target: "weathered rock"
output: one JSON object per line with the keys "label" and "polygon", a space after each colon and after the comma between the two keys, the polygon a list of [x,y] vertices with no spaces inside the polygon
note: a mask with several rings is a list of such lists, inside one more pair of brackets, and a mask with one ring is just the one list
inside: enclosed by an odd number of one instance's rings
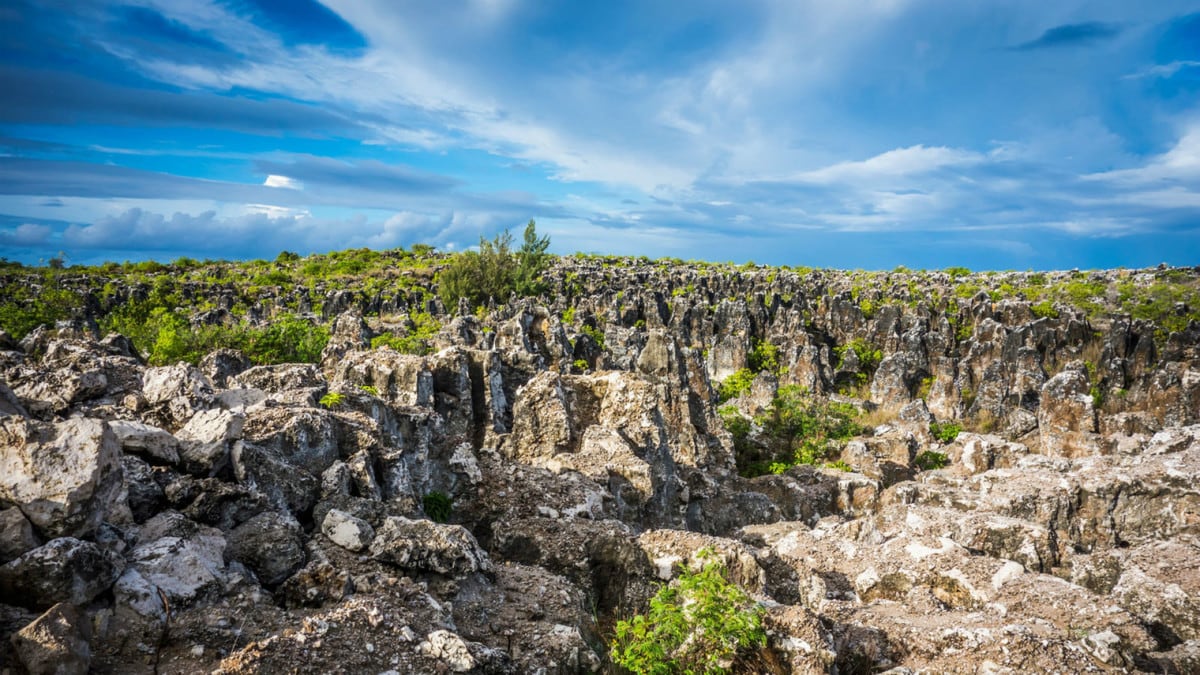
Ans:
{"label": "weathered rock", "polygon": [[258,389],[273,394],[280,394],[288,391],[318,389],[324,386],[323,378],[318,368],[311,364],[281,364],[257,366],[246,370],[233,377],[230,383],[236,387]]}
{"label": "weathered rock", "polygon": [[318,500],[320,485],[318,479],[306,470],[297,466],[273,451],[245,441],[238,441],[233,447],[231,454],[235,478],[245,487],[260,493],[276,508],[289,511],[294,515],[308,512]]}
{"label": "weathered rock", "polygon": [[231,531],[227,538],[226,558],[241,562],[251,569],[262,583],[269,586],[276,586],[305,564],[305,557],[299,523],[276,512],[265,512],[248,520]]}
{"label": "weathered rock", "polygon": [[388,517],[377,530],[375,538],[370,547],[370,553],[373,558],[395,565],[403,569],[419,572],[432,572],[446,576],[459,577],[478,572],[491,573],[492,565],[488,555],[481,549],[473,536],[463,526],[440,524],[425,520],[411,520],[401,517]]}
{"label": "weathered rock", "polygon": [[215,475],[229,465],[229,454],[233,443],[241,436],[245,419],[244,414],[227,410],[212,409],[198,412],[175,434],[179,442],[179,458],[181,466],[194,475],[205,476]]}
{"label": "weathered rock", "polygon": [[18,508],[0,509],[0,564],[8,562],[37,547],[40,543],[34,533],[31,525]]}
{"label": "weathered rock", "polygon": [[375,535],[374,530],[369,523],[338,509],[331,509],[326,514],[322,522],[321,529],[322,533],[337,545],[357,553],[369,546]]}
{"label": "weathered rock", "polygon": [[91,657],[90,645],[85,637],[86,627],[77,610],[71,604],[59,603],[52,607],[30,624],[13,636],[12,641],[23,666],[32,675],[83,675],[89,672]]}
{"label": "weathered rock", "polygon": [[167,429],[175,429],[187,422],[198,412],[212,407],[214,403],[212,384],[202,372],[186,364],[181,363],[175,365],[151,368],[147,368],[143,376],[142,394],[147,404],[159,410],[164,422],[170,425]]}
{"label": "weathered rock", "polygon": [[227,543],[220,531],[193,523],[177,513],[167,511],[146,522],[139,533],[140,542],[129,554],[129,566],[138,572],[145,581],[163,592],[171,602],[181,605],[192,601],[202,595],[219,591],[225,579],[224,551]]}
{"label": "weathered rock", "polygon": [[504,647],[512,657],[513,663],[520,672],[532,672],[550,663],[555,663],[568,672],[597,672],[603,662],[592,646],[600,642],[593,619],[586,609],[588,605],[583,592],[566,579],[539,568],[516,564],[497,565],[494,584],[482,583],[476,578],[463,583],[453,602],[453,614],[458,631],[467,639]]}
{"label": "weathered rock", "polygon": [[4,381],[0,380],[0,418],[12,416],[24,417],[28,417],[28,413],[24,408],[19,399]]}
{"label": "weathered rock", "polygon": [[409,406],[430,406],[433,402],[434,387],[433,376],[423,357],[401,354],[388,348],[365,351],[353,351],[346,354],[335,366],[330,382],[331,388],[337,390],[353,390],[365,386],[373,387],[383,399],[394,405]]}
{"label": "weathered rock", "polygon": [[0,567],[0,598],[3,602],[35,609],[44,609],[61,602],[82,606],[110,588],[122,571],[116,561],[94,544],[69,537],[53,539],[42,546],[31,550]]}
{"label": "weathered rock", "polygon": [[228,388],[231,378],[236,377],[251,367],[251,363],[248,357],[239,350],[231,349],[218,349],[204,356],[199,363],[199,369],[216,387]]}
{"label": "weathered rock", "polygon": [[274,408],[262,408],[249,413],[241,430],[244,440],[266,450],[287,463],[318,476],[339,458],[339,447],[336,427],[330,414],[325,411],[313,408],[278,407]]}
{"label": "weathered rock", "polygon": [[993,469],[1014,467],[1020,458],[1028,454],[1028,448],[1022,444],[1006,441],[998,436],[969,433],[961,433],[951,444],[943,449],[950,463],[950,470],[968,475],[981,473]]}
{"label": "weathered rock", "polygon": [[122,475],[119,443],[106,423],[93,419],[77,418],[53,425],[46,425],[21,418],[0,418],[0,499],[17,504],[28,519],[40,532],[48,536],[87,536],[101,523],[120,488]]}
{"label": "weathered rock", "polygon": [[443,663],[452,672],[460,673],[472,671],[476,667],[476,662],[466,642],[455,633],[444,629],[431,632],[426,637],[417,647],[417,651],[421,654]]}
{"label": "weathered rock", "polygon": [[1074,364],[1048,380],[1042,388],[1038,413],[1038,426],[1041,439],[1041,452],[1048,455],[1062,457],[1077,457],[1099,454],[1099,444],[1095,414],[1086,371],[1078,364]]}
{"label": "weathered rock", "polygon": [[176,437],[162,429],[141,423],[119,420],[108,423],[124,451],[146,455],[150,458],[170,463],[175,463],[179,461],[178,449],[179,443]]}

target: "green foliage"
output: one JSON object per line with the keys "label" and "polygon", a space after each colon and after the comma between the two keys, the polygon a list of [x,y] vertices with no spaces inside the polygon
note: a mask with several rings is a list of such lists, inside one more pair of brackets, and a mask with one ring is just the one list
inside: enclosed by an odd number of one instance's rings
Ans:
{"label": "green foliage", "polygon": [[954,281],[961,277],[968,276],[971,274],[971,270],[965,267],[957,266],[949,267],[944,270]]}
{"label": "green foliage", "polygon": [[931,390],[934,381],[934,377],[925,377],[920,382],[918,388],[917,397],[921,399],[927,399]]}
{"label": "green foliage", "polygon": [[293,282],[291,275],[284,271],[280,270],[273,270],[273,271],[254,277],[251,283],[257,286],[282,286],[289,285]]}
{"label": "green foliage", "polygon": [[413,327],[407,333],[400,335],[390,332],[383,333],[371,339],[371,348],[388,347],[401,353],[420,355],[429,354],[430,348],[429,341],[441,330],[441,324],[431,315],[426,312],[411,312],[408,317]]}
{"label": "green foliage", "polygon": [[980,285],[972,283],[963,283],[956,286],[953,293],[956,298],[969,299],[975,296],[981,289]]}
{"label": "green foliage", "polygon": [[845,355],[852,350],[858,359],[860,372],[873,373],[881,361],[883,356],[882,351],[870,343],[860,338],[855,338],[845,345],[833,348],[834,354],[838,359],[837,368],[842,368],[845,362]]}
{"label": "green foliage", "polygon": [[586,325],[581,326],[581,332],[589,336],[598,346],[602,351],[605,347],[605,336],[603,331],[596,327],[584,324]]}
{"label": "green foliage", "polygon": [[1098,410],[1103,406],[1105,399],[1105,395],[1104,390],[1099,383],[1096,383],[1091,385],[1089,392],[1092,400],[1094,409]]}
{"label": "green foliage", "polygon": [[452,514],[453,508],[453,503],[451,497],[444,493],[439,491],[433,491],[423,496],[422,501],[423,509],[428,517],[435,522],[440,523],[444,523],[448,522]]}
{"label": "green foliage", "polygon": [[514,290],[517,295],[524,297],[542,294],[546,289],[546,283],[540,278],[549,263],[550,256],[547,252],[550,241],[548,236],[539,238],[536,232],[535,221],[531,219],[524,230],[522,246],[517,252],[517,270]]}
{"label": "green foliage", "polygon": [[823,468],[834,469],[846,472],[853,472],[854,468],[849,464],[842,460],[838,460],[824,463]]}
{"label": "green foliage", "polygon": [[914,465],[921,470],[925,471],[941,469],[949,465],[949,460],[946,454],[939,452],[927,450],[919,454],[914,461]]}
{"label": "green foliage", "polygon": [[472,306],[477,307],[493,299],[499,303],[507,302],[514,294],[522,296],[535,295],[545,291],[541,276],[549,262],[550,257],[546,250],[549,244],[549,237],[537,238],[535,223],[531,220],[525,228],[522,247],[514,253],[512,249],[512,234],[506,230],[491,241],[481,238],[478,251],[468,251],[455,256],[437,278],[439,295],[448,308],[454,309],[462,297]]}
{"label": "green foliage", "polygon": [[6,297],[0,301],[0,328],[16,339],[20,339],[39,326],[44,324],[53,327],[56,321],[70,318],[75,311],[82,306],[82,300],[78,294],[70,290],[58,287],[52,277],[47,276],[41,288],[19,283],[9,284],[5,289]]}
{"label": "green foliage", "polygon": [[339,406],[344,403],[345,397],[342,393],[336,392],[328,392],[319,399],[319,404],[324,407],[331,409]]}
{"label": "green foliage", "polygon": [[724,402],[737,397],[749,391],[756,376],[755,372],[748,368],[741,368],[721,382],[718,393],[720,402]]}
{"label": "green foliage", "polygon": [[369,395],[378,397],[380,394],[378,388],[372,385],[360,385],[359,388],[361,391]]}
{"label": "green foliage", "polygon": [[1031,306],[1031,309],[1035,317],[1040,318],[1058,318],[1059,312],[1055,309],[1054,304],[1051,300],[1044,300]]}
{"label": "green foliage", "polygon": [[588,362],[583,359],[577,359],[573,361],[573,367],[577,370],[581,372],[588,370],[589,366]]}
{"label": "green foliage", "polygon": [[962,425],[953,422],[939,423],[935,421],[931,423],[929,429],[934,438],[943,443],[949,443],[955,440],[962,430]]}
{"label": "green foliage", "polygon": [[288,363],[315,363],[320,361],[321,354],[329,340],[330,333],[327,327],[293,316],[285,316],[276,319],[264,328],[248,331],[242,349],[253,362],[263,364]]}
{"label": "green foliage", "polygon": [[779,358],[779,348],[770,341],[754,339],[752,349],[748,357],[749,368],[755,373],[766,371],[778,374],[781,369]]}
{"label": "green foliage", "polygon": [[[833,402],[813,395],[805,388],[796,386],[781,386],[767,410],[752,420],[745,419],[732,405],[718,410],[726,427],[733,436],[736,461],[740,474],[749,477],[770,473],[780,473],[793,465],[802,464],[817,465],[830,460],[840,452],[846,441],[863,430],[857,422],[858,410],[852,405]],[[749,437],[754,424],[762,430],[757,443],[750,442]]]}
{"label": "green foliage", "polygon": [[638,675],[709,674],[726,673],[737,667],[740,659],[752,658],[752,650],[766,645],[766,636],[763,624],[764,609],[743,590],[727,578],[724,566],[711,549],[702,549],[697,555],[703,566],[698,573],[684,567],[678,579],[662,587],[651,600],[648,613],[618,622],[610,654],[615,664]]}
{"label": "green foliage", "polygon": [[575,307],[570,307],[562,313],[562,322],[565,324],[571,325],[575,323],[576,313],[577,311]]}

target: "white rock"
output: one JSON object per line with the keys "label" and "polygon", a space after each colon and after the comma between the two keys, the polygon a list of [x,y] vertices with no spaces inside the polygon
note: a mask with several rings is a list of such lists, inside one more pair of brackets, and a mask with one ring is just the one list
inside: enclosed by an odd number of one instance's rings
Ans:
{"label": "white rock", "polygon": [[358,552],[369,546],[375,535],[374,531],[370,524],[341,510],[331,509],[326,515],[322,524],[322,533],[334,543],[351,551]]}
{"label": "white rock", "polygon": [[444,661],[453,672],[466,672],[475,667],[475,662],[465,642],[456,634],[446,630],[440,630],[430,633],[418,647],[418,651],[424,655]]}
{"label": "white rock", "polygon": [[9,417],[0,421],[0,499],[16,503],[32,524],[45,535],[86,537],[100,525],[120,490],[122,475],[119,443],[107,423],[98,420],[77,418],[47,427],[21,418]]}
{"label": "white rock", "polygon": [[178,462],[178,448],[179,444],[176,438],[166,431],[157,427],[136,422],[119,420],[108,423],[125,451],[144,454],[167,462],[174,463]]}

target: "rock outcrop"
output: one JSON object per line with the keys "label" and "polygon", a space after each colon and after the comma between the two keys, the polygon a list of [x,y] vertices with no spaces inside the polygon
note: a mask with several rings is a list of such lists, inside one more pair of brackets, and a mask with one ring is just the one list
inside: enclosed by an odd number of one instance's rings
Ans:
{"label": "rock outcrop", "polygon": [[[79,328],[38,329],[19,342],[0,340],[0,659],[12,672],[605,672],[613,623],[645,608],[653,593],[710,552],[763,609],[767,640],[758,662],[778,672],[1198,672],[1200,649],[1200,327],[1028,301],[1001,285],[1085,282],[1101,287],[1091,305],[1115,308],[1121,293],[1181,271],[974,275],[963,279],[944,273],[846,273],[564,259],[547,273],[548,294],[471,313],[433,300],[426,277],[395,293],[274,289],[252,303],[262,322],[283,305],[321,312],[334,328],[318,364],[255,365],[237,350],[217,350],[192,365],[147,366],[125,338],[91,339]],[[748,444],[766,445],[778,395],[798,388],[856,410],[862,431],[820,461],[754,476],[742,462]],[[418,311],[442,322],[421,355],[369,346],[382,329],[405,335]],[[212,304],[228,312],[235,289],[224,288]],[[719,391],[736,374],[745,389]]]}

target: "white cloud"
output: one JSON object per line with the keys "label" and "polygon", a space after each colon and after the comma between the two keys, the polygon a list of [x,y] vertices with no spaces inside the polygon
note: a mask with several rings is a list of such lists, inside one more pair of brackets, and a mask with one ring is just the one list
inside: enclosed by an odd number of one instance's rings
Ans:
{"label": "white cloud", "polygon": [[1144,69],[1136,73],[1124,76],[1124,79],[1159,78],[1168,79],[1172,77],[1181,70],[1200,67],[1200,61],[1186,60],[1179,60],[1164,64],[1155,65]]}
{"label": "white cloud", "polygon": [[951,167],[959,167],[979,163],[985,158],[978,153],[953,148],[916,146],[891,150],[862,161],[847,161],[794,175],[793,180],[815,184],[849,183],[915,176]]}
{"label": "white cloud", "polygon": [[0,229],[0,243],[11,246],[34,246],[45,243],[53,232],[52,228],[46,225],[29,223],[24,223],[12,229]]}
{"label": "white cloud", "polygon": [[271,174],[266,179],[263,184],[268,187],[272,187],[296,190],[303,190],[303,184],[287,176]]}
{"label": "white cloud", "polygon": [[1141,167],[1090,174],[1083,177],[1087,180],[1126,184],[1137,184],[1158,183],[1175,181],[1193,183],[1200,178],[1200,121],[1195,121],[1185,128],[1173,146],[1168,151],[1152,158]]}

